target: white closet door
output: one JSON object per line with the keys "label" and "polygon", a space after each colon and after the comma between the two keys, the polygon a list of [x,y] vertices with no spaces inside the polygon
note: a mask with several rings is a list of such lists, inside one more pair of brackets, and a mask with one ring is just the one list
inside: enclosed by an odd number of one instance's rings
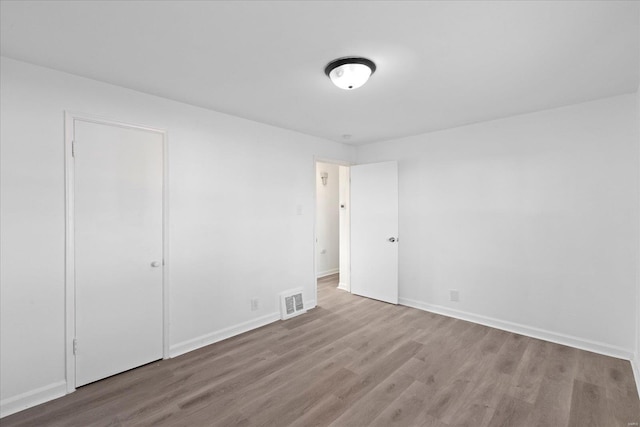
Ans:
{"label": "white closet door", "polygon": [[163,341],[163,137],[161,133],[131,128],[74,120],[75,257],[76,331],[76,386],[80,386],[162,358]]}

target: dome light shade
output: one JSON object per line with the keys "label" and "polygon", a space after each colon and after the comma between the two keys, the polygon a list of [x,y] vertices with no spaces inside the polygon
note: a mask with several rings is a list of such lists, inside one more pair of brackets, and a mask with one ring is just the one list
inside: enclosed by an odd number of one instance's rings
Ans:
{"label": "dome light shade", "polygon": [[325,73],[337,87],[346,90],[351,90],[359,88],[367,82],[369,78],[376,70],[376,66],[372,61],[365,58],[357,57],[349,57],[335,60],[328,64],[325,69]]}

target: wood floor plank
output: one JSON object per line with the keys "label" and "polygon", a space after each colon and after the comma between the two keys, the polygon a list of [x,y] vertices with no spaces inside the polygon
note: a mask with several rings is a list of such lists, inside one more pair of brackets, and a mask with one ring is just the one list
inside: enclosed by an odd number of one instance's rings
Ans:
{"label": "wood floor plank", "polygon": [[157,411],[152,412],[132,418],[128,420],[121,421],[122,427],[145,427],[176,426],[178,423],[177,418],[178,420],[179,408],[173,403],[166,405]]}
{"label": "wood floor plank", "polygon": [[326,396],[344,381],[356,377],[356,375],[344,368],[341,368],[329,377],[322,378],[311,384],[308,388],[289,399],[279,399],[253,414],[251,419],[252,425],[259,426],[268,426],[273,425],[273,420],[277,420],[283,425],[289,425],[297,419],[301,417],[315,406],[319,404],[322,398]]}
{"label": "wood floor plank", "polygon": [[518,365],[519,365],[525,350],[531,339],[517,334],[510,334],[505,343],[502,347],[496,359],[496,368],[498,372],[511,375],[515,372]]}
{"label": "wood floor plank", "polygon": [[542,374],[545,370],[549,348],[546,342],[532,338],[528,343],[520,363],[513,375],[513,381],[509,391],[509,395],[529,403],[534,404],[537,398],[538,394],[543,378]]}
{"label": "wood floor plank", "polygon": [[[314,354],[300,360],[284,368],[285,372],[276,372],[241,389],[229,392],[205,409],[201,410],[201,414],[194,416],[196,419],[210,413],[224,414],[230,408],[234,408],[241,413],[248,414],[258,412],[261,406],[267,406],[276,397],[287,399],[306,387],[315,380],[335,372],[354,356],[350,349],[339,349],[333,347]],[[225,419],[223,415],[217,418]]]}
{"label": "wood floor plank", "polygon": [[631,398],[627,395],[618,394],[618,390],[613,390],[607,389],[607,404],[608,412],[613,420],[611,424],[615,426],[629,427],[640,426],[640,401],[636,398]]}
{"label": "wood floor plank", "polygon": [[245,413],[257,412],[265,399],[272,399],[276,396],[281,398],[285,398],[298,392],[300,385],[310,382],[317,378],[331,374],[341,367],[354,356],[350,349],[341,349],[332,346],[316,353],[311,353],[299,358],[292,363],[281,366],[281,370],[277,370],[262,378],[257,378],[249,384],[236,388],[228,388],[223,385],[218,391],[218,397],[205,405],[189,412],[195,412],[200,411],[216,413],[222,413],[229,408],[233,407]]}
{"label": "wood floor plank", "polygon": [[488,425],[488,427],[501,427],[524,426],[529,425],[529,421],[532,414],[532,405],[523,401],[504,394],[502,399],[497,406],[493,416]]}
{"label": "wood floor plank", "polygon": [[74,393],[4,418],[0,422],[3,427],[26,426],[120,426],[124,427],[139,426],[311,426],[358,427],[372,425],[402,425],[440,427],[481,427],[502,425],[516,427],[564,427],[576,425],[628,426],[640,419],[640,402],[629,362],[519,335],[448,317],[360,297],[336,289],[338,277],[334,275],[318,280],[318,307],[287,321],[274,323],[169,360],[158,361],[80,388]]}
{"label": "wood floor plank", "polygon": [[605,371],[605,379],[607,403],[609,408],[609,412],[614,417],[617,424],[624,427],[635,426],[640,426],[640,402],[633,378],[631,367],[627,362],[620,359],[615,359],[609,358]]}
{"label": "wood floor plank", "polygon": [[577,363],[575,379],[587,383],[597,385],[602,387],[606,387],[608,373],[606,367],[609,357],[586,351],[580,351],[577,356]]}
{"label": "wood floor plank", "polygon": [[356,373],[361,374],[367,371],[379,361],[395,350],[409,339],[415,331],[408,331],[402,334],[395,334],[389,329],[383,329],[381,335],[369,342],[366,348],[359,351],[362,355],[350,363],[347,368]]}
{"label": "wood floor plank", "polygon": [[401,394],[405,390],[415,381],[412,377],[397,369],[393,374],[378,385],[368,394],[366,399],[361,399],[346,409],[343,414],[330,425],[334,426],[367,425]]}
{"label": "wood floor plank", "polygon": [[610,408],[607,404],[605,389],[600,386],[578,380],[574,380],[571,407],[569,421],[569,427],[594,427],[611,425],[611,418],[609,412]]}
{"label": "wood floor plank", "polygon": [[[462,368],[467,371],[475,369],[474,363],[479,363],[480,358],[492,361],[500,347],[504,344],[507,334],[492,334],[482,329],[477,337],[470,341],[468,348],[462,350],[459,345],[450,345],[457,339],[452,334],[452,328],[443,327],[443,331],[434,331],[434,336],[432,340],[426,342],[423,348],[415,357],[423,363],[419,367],[413,360],[404,369],[412,369],[412,374],[420,381],[426,384],[432,384],[441,389],[454,382],[454,378]],[[465,365],[469,363],[473,364],[471,366]]]}
{"label": "wood floor plank", "polygon": [[232,391],[237,391],[259,379],[283,368],[302,356],[309,350],[305,347],[301,347],[275,360],[271,360],[255,364],[253,368],[243,372],[241,372],[222,382],[214,385],[198,389],[186,395],[178,401],[178,406],[181,410],[196,411],[203,408],[217,403],[224,398],[225,395]]}
{"label": "wood floor plank", "polygon": [[380,414],[369,425],[375,427],[402,426],[412,426],[418,424],[422,424],[423,420],[416,419],[423,411],[425,401],[429,400],[431,394],[429,388],[424,384],[418,381],[415,381],[405,390]]}
{"label": "wood floor plank", "polygon": [[529,424],[533,427],[567,426],[569,421],[569,417],[571,406],[573,387],[573,382],[567,381],[557,381],[544,377],[541,382],[537,398],[534,404],[532,417]]}
{"label": "wood floor plank", "polygon": [[469,382],[463,379],[457,379],[439,388],[437,394],[433,397],[429,403],[429,409],[427,410],[427,414],[437,419],[441,420],[454,408],[460,403],[458,399],[464,394],[466,389],[469,385]]}
{"label": "wood floor plank", "polygon": [[544,375],[546,377],[556,381],[564,381],[573,382],[576,375],[579,350],[570,347],[552,343],[550,343],[550,352],[546,369]]}
{"label": "wood floor plank", "polygon": [[[248,414],[261,413],[264,409],[283,401],[293,398],[310,388],[310,384],[316,383],[329,376],[333,375],[337,372],[344,373],[343,382],[355,377],[351,371],[346,370],[344,366],[353,356],[353,351],[347,348],[325,361],[314,358],[308,359],[305,364],[300,364],[292,370],[287,369],[282,375],[274,376],[263,384],[257,383],[250,392],[237,396],[241,400],[237,404],[241,411]],[[283,380],[283,375],[291,375],[295,377]]]}
{"label": "wood floor plank", "polygon": [[499,403],[500,397],[509,389],[511,379],[508,375],[492,370],[488,369],[482,373],[482,366],[479,366],[479,371],[477,376],[470,383],[465,392],[450,409],[441,418],[444,422],[459,427],[466,426],[471,427],[486,426],[492,418]]}
{"label": "wood floor plank", "polygon": [[333,393],[339,398],[351,403],[353,403],[362,398],[379,384],[383,381],[410,359],[421,349],[422,345],[413,341],[409,341],[391,353],[385,358],[377,363],[368,370],[350,381],[346,381],[338,386]]}
{"label": "wood floor plank", "polygon": [[428,415],[420,415],[419,418],[423,421],[422,424],[416,424],[417,426],[422,427],[452,427],[454,426],[450,426],[435,418],[434,418],[427,414]]}
{"label": "wood floor plank", "polygon": [[612,391],[616,397],[623,399],[629,398],[634,401],[638,401],[638,392],[635,383],[632,368],[629,362],[621,359],[607,358],[606,366],[604,367],[605,385],[607,389]]}

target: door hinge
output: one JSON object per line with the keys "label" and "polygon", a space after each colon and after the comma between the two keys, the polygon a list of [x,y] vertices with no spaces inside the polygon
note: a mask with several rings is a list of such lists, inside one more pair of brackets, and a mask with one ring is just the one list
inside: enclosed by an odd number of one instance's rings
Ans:
{"label": "door hinge", "polygon": [[72,148],[71,146],[72,150],[71,150],[72,152],[72,157],[75,157],[75,147],[76,141],[74,141],[76,140],[72,141]]}
{"label": "door hinge", "polygon": [[77,339],[74,339],[73,342],[73,354],[76,355],[77,353]]}

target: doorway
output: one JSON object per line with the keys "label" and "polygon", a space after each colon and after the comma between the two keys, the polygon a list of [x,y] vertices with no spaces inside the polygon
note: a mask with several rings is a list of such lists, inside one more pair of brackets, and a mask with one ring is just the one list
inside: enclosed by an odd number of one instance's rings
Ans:
{"label": "doorway", "polygon": [[316,187],[315,236],[315,251],[316,297],[317,297],[317,280],[331,280],[337,282],[337,288],[350,292],[350,241],[349,170],[349,165],[340,162],[319,160],[315,164]]}
{"label": "doorway", "polygon": [[[338,288],[354,294],[398,305],[398,164],[394,161],[354,165],[342,164],[338,162],[316,160],[315,166],[316,186],[315,256],[314,261],[316,277],[316,301],[318,297],[318,280],[323,280],[323,285],[337,283]],[[332,177],[338,180],[330,185]],[[334,275],[339,275],[339,281]]]}
{"label": "doorway", "polygon": [[71,392],[78,387],[165,357],[167,344],[166,251],[166,173],[165,162],[166,140],[164,131],[67,113],[65,124],[67,199],[66,273],[67,391]]}

